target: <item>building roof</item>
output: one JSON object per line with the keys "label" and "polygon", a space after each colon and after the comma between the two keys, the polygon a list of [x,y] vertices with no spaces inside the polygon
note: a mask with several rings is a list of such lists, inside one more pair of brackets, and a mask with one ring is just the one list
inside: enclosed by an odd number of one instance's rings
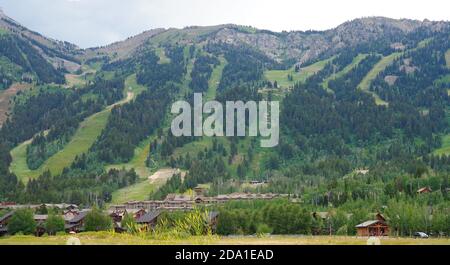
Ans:
{"label": "building roof", "polygon": [[424,188],[419,188],[421,189],[417,190],[417,193],[431,192],[432,191],[431,188],[427,187],[422,187]]}
{"label": "building roof", "polygon": [[0,217],[0,222],[1,222],[11,217],[12,217],[12,216],[14,213],[14,211],[10,211],[12,212],[9,212],[6,214]]}
{"label": "building roof", "polygon": [[371,221],[367,221],[362,223],[355,226],[357,228],[363,228],[371,226],[376,224],[379,223],[383,225],[385,225],[387,224],[379,220],[369,220]]}
{"label": "building roof", "polygon": [[68,222],[73,223],[77,223],[84,219],[86,216],[91,210],[83,210],[79,212],[78,215],[75,216]]}
{"label": "building roof", "polygon": [[34,216],[34,220],[40,221],[44,221],[48,219],[48,215],[41,215],[35,214]]}
{"label": "building roof", "polygon": [[159,211],[152,211],[143,215],[139,218],[137,219],[136,223],[149,223],[151,222],[161,214],[161,212]]}

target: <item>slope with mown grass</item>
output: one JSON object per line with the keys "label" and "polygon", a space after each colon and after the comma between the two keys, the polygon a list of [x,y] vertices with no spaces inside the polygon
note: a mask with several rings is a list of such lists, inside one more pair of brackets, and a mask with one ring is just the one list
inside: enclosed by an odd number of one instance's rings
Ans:
{"label": "slope with mown grass", "polygon": [[324,88],[326,90],[331,93],[333,93],[333,92],[329,87],[328,85],[330,81],[341,77],[345,75],[351,71],[353,69],[358,66],[361,61],[365,59],[368,55],[369,54],[360,54],[354,58],[352,62],[343,69],[337,73],[325,79],[322,85]]}
{"label": "slope with mown grass", "polygon": [[[397,52],[388,55],[383,57],[364,78],[357,88],[371,94],[374,98],[377,105],[382,105],[387,106],[390,104],[383,100],[374,92],[369,90],[372,83],[378,75],[382,72],[397,59],[401,57],[407,51]],[[433,38],[428,38],[418,43],[417,47],[408,51],[413,51],[417,49],[424,48]]]}
{"label": "slope with mown grass", "polygon": [[213,100],[216,98],[217,90],[218,86],[219,86],[223,71],[223,70],[227,64],[227,63],[226,59],[222,56],[220,57],[219,58],[220,64],[214,68],[210,79],[208,83],[208,89],[206,93],[206,100]]}
{"label": "slope with mown grass", "polygon": [[[295,83],[300,82],[305,82],[307,78],[315,74],[325,67],[325,66],[332,58],[320,61],[313,64],[300,69],[299,73],[295,71],[295,66],[287,70],[269,70],[264,72],[264,77],[269,81],[274,82],[276,81],[279,87],[286,88],[293,87]],[[289,75],[293,77],[289,81]]]}
{"label": "slope with mown grass", "polygon": [[99,136],[106,125],[113,106],[124,104],[132,100],[135,96],[142,88],[133,85],[133,77],[127,79],[126,86],[129,90],[125,99],[109,106],[104,110],[90,116],[83,121],[68,144],[60,151],[45,161],[37,170],[29,170],[26,160],[26,151],[27,147],[31,142],[31,140],[22,143],[11,151],[12,161],[10,168],[11,171],[16,174],[19,179],[25,183],[30,179],[36,178],[44,172],[48,170],[54,175],[60,174],[64,168],[69,166],[77,156],[87,152]]}
{"label": "slope with mown grass", "polygon": [[359,85],[358,88],[359,89],[371,94],[372,94],[375,99],[377,105],[383,105],[387,106],[388,104],[387,102],[383,100],[375,93],[369,90],[370,86],[377,76],[383,71],[398,58],[404,53],[400,52],[396,52],[382,58],[369,72],[364,78]]}
{"label": "slope with mown grass", "polygon": [[434,155],[440,155],[438,156],[445,155],[449,155],[450,153],[450,134],[445,136],[442,139],[442,145],[440,149],[435,150]]}

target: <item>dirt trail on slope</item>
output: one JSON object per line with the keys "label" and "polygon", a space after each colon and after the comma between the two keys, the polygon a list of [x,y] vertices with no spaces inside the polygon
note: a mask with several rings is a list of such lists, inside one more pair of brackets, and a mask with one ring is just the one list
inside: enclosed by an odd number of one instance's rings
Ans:
{"label": "dirt trail on slope", "polygon": [[32,86],[31,84],[25,83],[16,83],[12,85],[11,86],[11,87],[6,90],[2,91],[0,91],[0,128],[7,119],[8,117],[8,113],[11,105],[10,101],[19,91],[23,91],[31,88]]}
{"label": "dirt trail on slope", "polygon": [[148,178],[151,184],[152,183],[153,184],[157,182],[162,182],[164,183],[174,176],[176,174],[181,173],[182,180],[186,174],[186,173],[180,170],[181,169],[165,168],[165,169],[161,169],[156,172]]}

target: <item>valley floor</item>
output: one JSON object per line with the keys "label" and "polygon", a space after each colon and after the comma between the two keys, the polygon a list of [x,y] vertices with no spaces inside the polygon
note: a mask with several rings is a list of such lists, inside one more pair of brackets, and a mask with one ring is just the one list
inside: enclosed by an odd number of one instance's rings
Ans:
{"label": "valley floor", "polygon": [[[83,245],[366,245],[368,238],[364,237],[336,236],[267,236],[263,237],[247,236],[231,236],[227,237],[213,236],[192,237],[184,239],[156,239],[144,238],[127,234],[117,234],[109,232],[83,233],[77,235]],[[4,237],[0,238],[0,245],[64,245],[67,239],[71,236],[67,235],[47,237],[19,236]],[[422,239],[406,238],[386,237],[381,239],[381,245],[450,245],[450,238],[436,238]]]}

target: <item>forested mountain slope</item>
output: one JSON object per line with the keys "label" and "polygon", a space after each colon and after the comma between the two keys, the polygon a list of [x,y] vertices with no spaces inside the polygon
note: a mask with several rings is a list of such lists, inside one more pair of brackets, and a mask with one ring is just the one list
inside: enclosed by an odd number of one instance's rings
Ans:
{"label": "forested mountain slope", "polygon": [[[375,211],[386,205],[422,208],[430,204],[437,213],[448,209],[450,158],[448,152],[450,70],[448,66],[450,45],[450,28],[447,22],[396,20],[384,18],[365,18],[347,22],[334,29],[323,31],[277,33],[234,25],[153,30],[108,46],[82,50],[66,43],[55,42],[18,26],[2,15],[1,55],[6,84],[22,81],[24,76],[32,76],[33,89],[18,94],[11,100],[13,109],[0,131],[0,201],[35,202],[63,202],[82,204],[102,204],[111,202],[114,191],[136,188],[148,198],[162,199],[170,192],[188,193],[198,185],[206,186],[210,195],[240,191],[288,193],[312,209],[359,209],[363,207]],[[206,98],[223,102],[231,100],[281,100],[280,145],[269,149],[259,147],[259,138],[245,137],[174,137],[169,130],[171,118],[170,107],[179,98],[191,101],[194,92],[203,93]],[[160,187],[150,186],[147,179],[152,171],[167,167],[180,169],[187,174],[183,178],[177,174]],[[76,76],[82,81],[78,87],[67,86],[62,67],[55,67],[54,61],[66,60],[80,65]],[[415,192],[422,187],[430,187],[434,192],[423,197]],[[263,180],[269,183],[255,187],[248,183],[253,180]],[[86,144],[77,149],[79,141]],[[134,97],[123,100],[131,93]]]}

